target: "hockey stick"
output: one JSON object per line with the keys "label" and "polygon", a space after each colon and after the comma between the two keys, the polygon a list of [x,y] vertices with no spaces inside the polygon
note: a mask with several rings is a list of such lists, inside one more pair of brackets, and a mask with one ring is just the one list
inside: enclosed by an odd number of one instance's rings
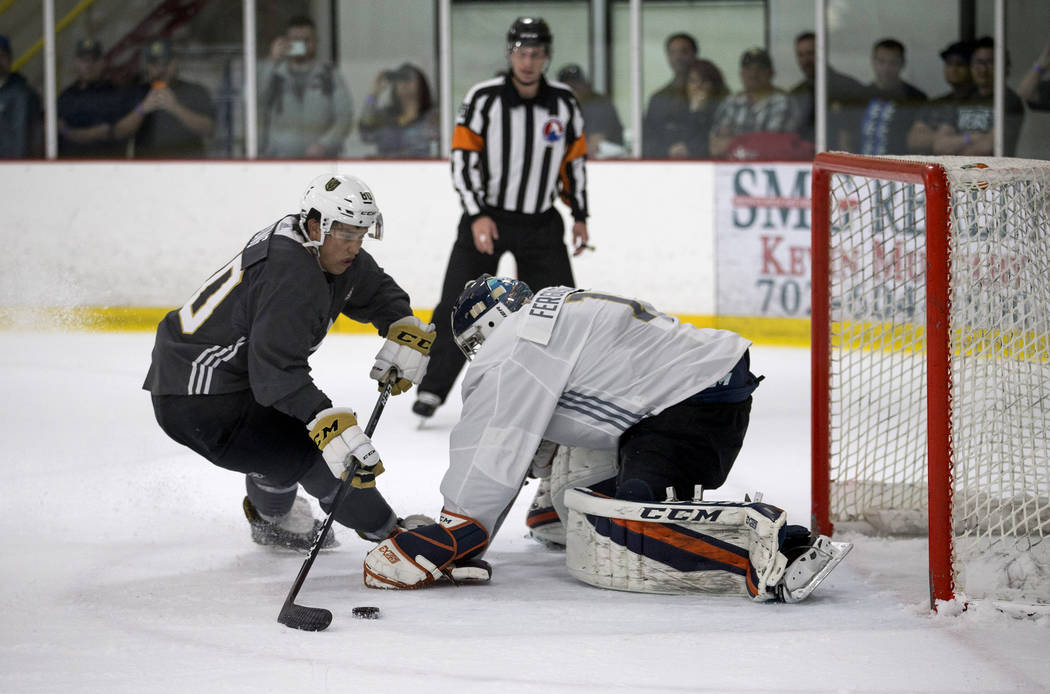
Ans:
{"label": "hockey stick", "polygon": [[[331,508],[311,548],[309,555],[300,570],[286,598],[278,616],[278,622],[291,628],[310,631],[321,631],[329,626],[333,617],[332,612],[326,609],[299,605],[294,602],[332,526],[336,512],[352,485],[352,481],[360,462],[355,459],[348,468],[334,499]],[[365,429],[365,434],[371,437],[391,392],[393,383],[386,384],[380,395]]]}

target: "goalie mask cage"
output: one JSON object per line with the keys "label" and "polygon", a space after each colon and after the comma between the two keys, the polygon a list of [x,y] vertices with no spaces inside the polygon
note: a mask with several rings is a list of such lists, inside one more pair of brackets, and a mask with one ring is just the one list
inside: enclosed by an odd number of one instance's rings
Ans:
{"label": "goalie mask cage", "polygon": [[812,507],[814,528],[829,535],[834,525],[877,534],[928,534],[930,597],[934,609],[938,600],[986,599],[1026,605],[1050,604],[1050,224],[1050,162],[1000,158],[926,157],[894,159],[827,153],[817,156],[813,169],[812,248]]}

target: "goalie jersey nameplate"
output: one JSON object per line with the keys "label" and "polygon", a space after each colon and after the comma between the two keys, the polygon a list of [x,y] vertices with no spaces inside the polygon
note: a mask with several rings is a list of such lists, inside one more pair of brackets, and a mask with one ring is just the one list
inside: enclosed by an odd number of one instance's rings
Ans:
{"label": "goalie jersey nameplate", "polygon": [[518,328],[519,337],[545,346],[548,344],[556,322],[566,299],[570,295],[581,290],[562,286],[545,288],[536,293],[531,301],[527,306],[527,315]]}

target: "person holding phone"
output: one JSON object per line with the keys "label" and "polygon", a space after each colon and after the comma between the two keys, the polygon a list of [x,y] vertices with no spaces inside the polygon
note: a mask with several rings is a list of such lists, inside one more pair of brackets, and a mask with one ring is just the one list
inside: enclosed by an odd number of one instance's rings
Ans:
{"label": "person holding phone", "polygon": [[202,85],[181,79],[177,74],[178,66],[171,41],[159,39],[150,42],[145,49],[146,81],[129,89],[124,107],[123,115],[114,125],[111,139],[117,142],[133,137],[133,157],[138,158],[205,158],[207,154],[207,139],[214,133],[215,119],[214,103],[206,88]]}
{"label": "person holding phone", "polygon": [[284,34],[275,38],[271,44],[268,59],[261,64],[259,71],[260,156],[266,158],[338,158],[352,123],[352,105],[350,93],[343,77],[334,65],[317,59],[316,26],[308,16],[297,16],[289,20]]}

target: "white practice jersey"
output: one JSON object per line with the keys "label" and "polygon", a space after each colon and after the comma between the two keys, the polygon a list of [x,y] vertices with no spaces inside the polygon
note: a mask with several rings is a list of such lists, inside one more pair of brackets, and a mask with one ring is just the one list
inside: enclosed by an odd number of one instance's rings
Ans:
{"label": "white practice jersey", "polygon": [[594,449],[616,449],[620,435],[639,420],[655,414],[716,383],[732,369],[752,343],[730,331],[697,328],[657,311],[646,302],[595,291],[550,287],[537,292],[532,302],[504,320],[484,343],[466,373],[462,388],[464,409],[450,436],[450,464],[441,485],[446,509],[477,519],[493,536],[523,483],[540,440]]}

